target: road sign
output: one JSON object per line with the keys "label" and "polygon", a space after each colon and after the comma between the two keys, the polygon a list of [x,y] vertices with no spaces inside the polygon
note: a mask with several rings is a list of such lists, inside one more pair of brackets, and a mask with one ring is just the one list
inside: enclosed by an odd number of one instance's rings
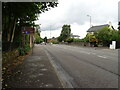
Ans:
{"label": "road sign", "polygon": [[25,34],[30,34],[35,32],[35,29],[31,27],[22,27],[22,33]]}

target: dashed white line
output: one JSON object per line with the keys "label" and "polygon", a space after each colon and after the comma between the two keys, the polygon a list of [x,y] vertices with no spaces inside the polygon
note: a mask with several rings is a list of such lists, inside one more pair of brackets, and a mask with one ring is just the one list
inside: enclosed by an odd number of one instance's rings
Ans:
{"label": "dashed white line", "polygon": [[95,55],[97,53],[90,53]]}
{"label": "dashed white line", "polygon": [[90,54],[90,53],[82,51],[80,51],[80,53],[89,54]]}
{"label": "dashed white line", "polygon": [[99,55],[97,55],[98,57],[103,58],[107,58],[107,57]]}

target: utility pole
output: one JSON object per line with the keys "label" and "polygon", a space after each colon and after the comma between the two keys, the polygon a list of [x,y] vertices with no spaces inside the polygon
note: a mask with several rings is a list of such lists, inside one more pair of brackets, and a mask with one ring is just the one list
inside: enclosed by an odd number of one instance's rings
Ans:
{"label": "utility pole", "polygon": [[50,39],[51,37],[51,24],[50,26]]}
{"label": "utility pole", "polygon": [[[86,16],[90,17],[90,29],[91,27],[91,16],[89,15]],[[90,41],[90,36],[89,38],[89,43]],[[90,43],[90,45],[91,45],[91,44]]]}
{"label": "utility pole", "polygon": [[89,15],[86,16],[90,17],[90,28],[92,26],[91,23],[91,16]]}

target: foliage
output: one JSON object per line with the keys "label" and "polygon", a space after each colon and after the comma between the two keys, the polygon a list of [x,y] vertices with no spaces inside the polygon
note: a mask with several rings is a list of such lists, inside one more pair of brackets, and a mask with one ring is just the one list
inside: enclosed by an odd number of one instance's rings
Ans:
{"label": "foliage", "polygon": [[120,24],[118,28],[120,31]]}
{"label": "foliage", "polygon": [[28,44],[27,43],[24,47],[20,47],[18,48],[19,52],[20,55],[23,56],[27,54],[30,49],[30,45]]}
{"label": "foliage", "polygon": [[120,22],[118,22],[118,26],[119,24],[118,29],[119,31],[120,29]]}
{"label": "foliage", "polygon": [[107,27],[103,27],[102,29],[95,32],[94,34],[96,37],[97,38],[103,41],[111,41],[112,33],[111,34],[111,29],[110,29]]}
{"label": "foliage", "polygon": [[24,47],[25,54],[27,54],[30,49],[30,45],[28,44],[27,43]]}
{"label": "foliage", "polygon": [[60,36],[56,39],[60,42],[62,42],[62,36]]}
{"label": "foliage", "polygon": [[53,40],[52,43],[54,44],[58,44],[60,43],[56,40]]}
{"label": "foliage", "polygon": [[86,36],[84,39],[85,42],[89,42],[89,36],[90,36],[88,32]]}
{"label": "foliage", "polygon": [[19,47],[18,50],[19,50],[19,54],[20,56],[24,56],[25,54],[24,48],[23,47]]}
{"label": "foliage", "polygon": [[73,42],[74,38],[68,38],[67,37],[66,42],[70,43]]}
{"label": "foliage", "polygon": [[47,42],[47,37],[45,37],[44,40],[44,42],[48,43]]}
{"label": "foliage", "polygon": [[84,39],[85,42],[98,42],[98,40],[94,34],[88,33],[87,33],[86,37]]}
{"label": "foliage", "polygon": [[116,29],[111,29],[107,27],[106,27],[102,28],[102,29],[95,32],[94,34],[96,37],[97,38],[102,41],[116,41],[120,40],[120,38],[119,31],[115,30]]}
{"label": "foliage", "polygon": [[104,27],[101,29],[96,31],[92,34],[93,33],[88,33],[84,39],[86,42],[96,42],[101,43],[102,41],[103,45],[107,46],[105,45],[109,46],[110,42],[113,41],[119,41],[120,39],[120,35],[119,31],[114,29],[110,29],[109,27]]}
{"label": "foliage", "polygon": [[30,36],[29,34],[25,34],[25,38],[26,42],[25,40],[26,44],[29,44],[30,42],[30,38],[29,40]]}
{"label": "foliage", "polygon": [[42,38],[40,36],[40,32],[36,31],[35,34],[35,41],[37,44],[43,42]]}
{"label": "foliage", "polygon": [[117,42],[118,41],[120,41],[120,31],[119,29],[117,34],[118,34]]}
{"label": "foliage", "polygon": [[70,25],[63,25],[61,33],[59,37],[58,38],[59,43],[60,42],[64,41],[68,38],[70,37],[71,30]]}
{"label": "foliage", "polygon": [[111,32],[112,34],[111,40],[114,41],[120,41],[120,31],[114,30]]}
{"label": "foliage", "polygon": [[22,40],[21,28],[26,26],[27,28],[27,26],[31,27],[29,26],[35,27],[35,25],[34,21],[38,19],[39,18],[37,18],[40,13],[47,11],[52,7],[56,7],[58,3],[54,2],[3,2],[2,5],[2,12],[3,10],[2,14],[3,18],[2,16],[2,41],[5,42],[12,42],[19,41],[21,44]]}
{"label": "foliage", "polygon": [[84,39],[81,39],[75,38],[74,37],[73,42],[84,42]]}

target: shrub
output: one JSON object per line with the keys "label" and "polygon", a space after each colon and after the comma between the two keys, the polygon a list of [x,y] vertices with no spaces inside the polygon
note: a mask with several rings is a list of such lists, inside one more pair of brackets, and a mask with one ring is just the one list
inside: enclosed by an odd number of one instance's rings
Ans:
{"label": "shrub", "polygon": [[72,41],[77,42],[84,42],[84,40],[82,39],[73,38],[75,39]]}
{"label": "shrub", "polygon": [[24,47],[20,47],[18,48],[19,52],[20,55],[23,56],[27,54],[30,49],[30,45],[28,44],[27,43]]}
{"label": "shrub", "polygon": [[66,42],[70,43],[73,42],[73,38],[70,38],[66,39]]}
{"label": "shrub", "polygon": [[28,44],[27,43],[24,47],[25,54],[27,54],[30,49],[30,45]]}
{"label": "shrub", "polygon": [[52,41],[53,44],[58,44],[60,43],[56,40]]}
{"label": "shrub", "polygon": [[25,52],[23,47],[19,47],[18,49],[19,51],[19,55],[24,56],[25,54]]}

